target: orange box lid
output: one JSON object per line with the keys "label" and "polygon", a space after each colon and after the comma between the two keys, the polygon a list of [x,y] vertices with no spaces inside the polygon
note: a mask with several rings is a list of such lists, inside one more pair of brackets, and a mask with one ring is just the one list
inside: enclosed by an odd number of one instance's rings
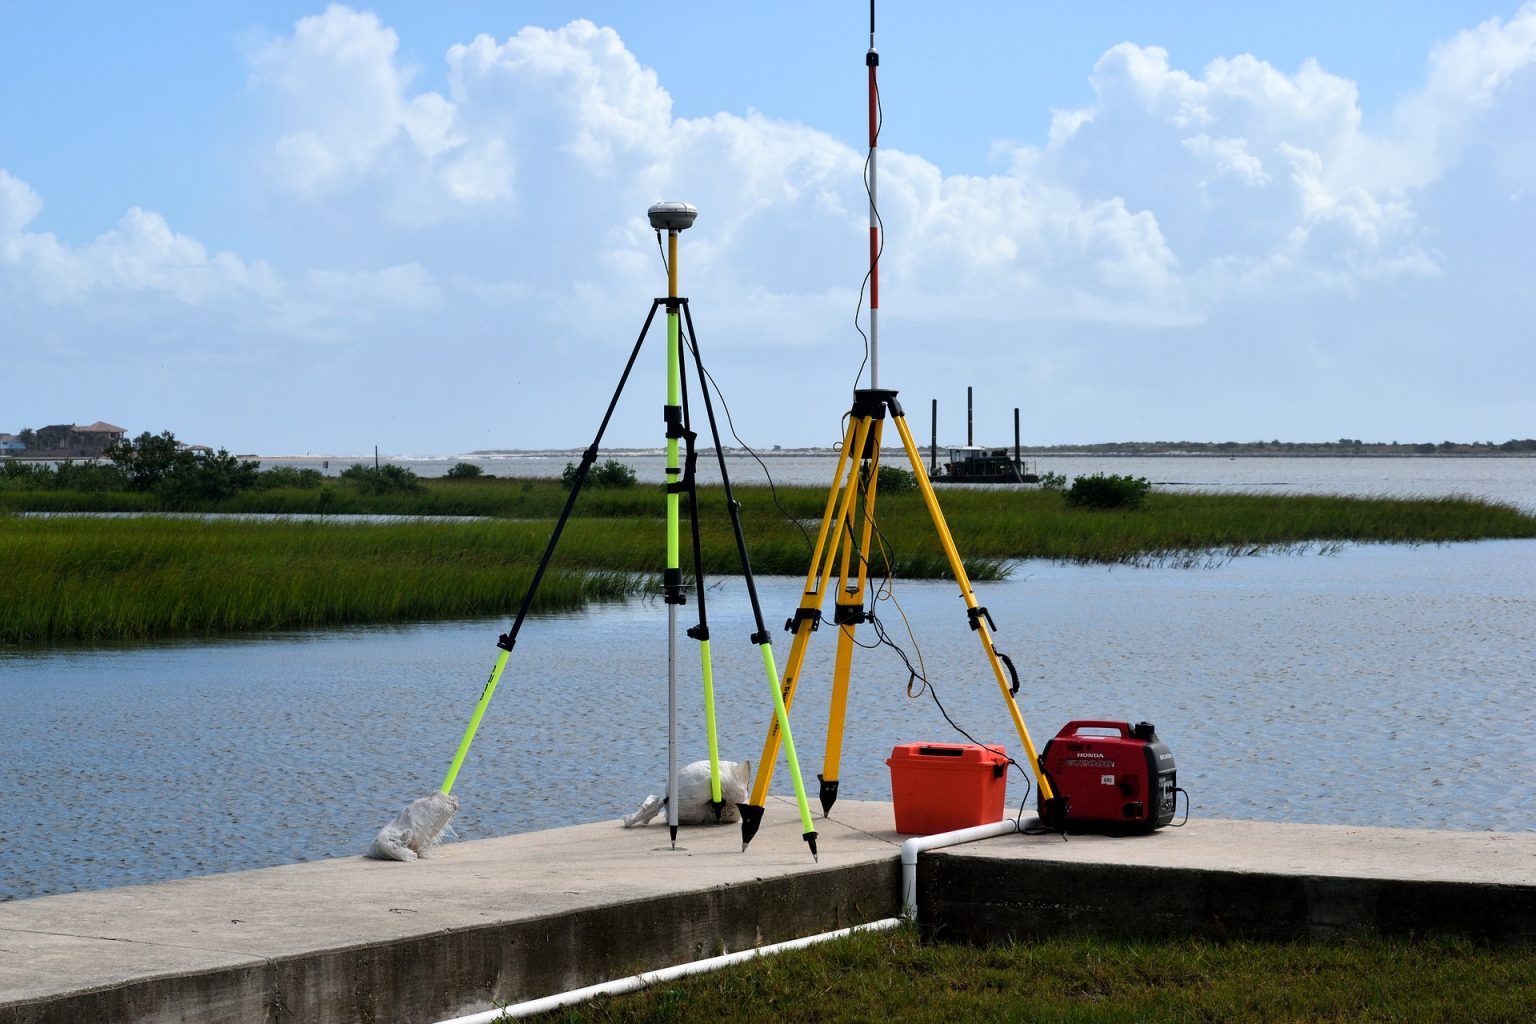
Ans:
{"label": "orange box lid", "polygon": [[888,766],[920,764],[925,767],[988,767],[1006,763],[1008,759],[1005,748],[999,744],[985,746],[976,744],[956,743],[913,742],[895,745],[887,762]]}

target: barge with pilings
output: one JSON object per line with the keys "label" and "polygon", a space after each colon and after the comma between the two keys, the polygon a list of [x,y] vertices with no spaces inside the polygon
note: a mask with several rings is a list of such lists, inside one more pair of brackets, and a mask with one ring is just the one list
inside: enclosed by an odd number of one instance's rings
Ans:
{"label": "barge with pilings", "polygon": [[1020,455],[1020,432],[1019,409],[1014,407],[1014,446],[1011,458],[1006,448],[989,448],[975,445],[973,437],[973,388],[967,387],[967,440],[965,445],[948,448],[948,461],[939,464],[937,441],[937,399],[933,400],[929,476],[933,483],[977,484],[1038,483],[1040,478],[1034,467],[1023,461]]}

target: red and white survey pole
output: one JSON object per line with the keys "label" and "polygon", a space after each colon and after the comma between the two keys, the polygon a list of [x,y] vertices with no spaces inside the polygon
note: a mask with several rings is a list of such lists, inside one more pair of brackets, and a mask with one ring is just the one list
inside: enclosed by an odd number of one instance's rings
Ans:
{"label": "red and white survey pole", "polygon": [[868,127],[869,149],[866,170],[866,185],[869,198],[869,241],[870,263],[869,277],[870,299],[870,385],[872,389],[879,388],[878,327],[879,297],[878,263],[881,250],[881,227],[877,211],[877,144],[880,120],[877,79],[879,56],[875,46],[875,3],[870,1],[870,44],[866,56],[868,79]]}

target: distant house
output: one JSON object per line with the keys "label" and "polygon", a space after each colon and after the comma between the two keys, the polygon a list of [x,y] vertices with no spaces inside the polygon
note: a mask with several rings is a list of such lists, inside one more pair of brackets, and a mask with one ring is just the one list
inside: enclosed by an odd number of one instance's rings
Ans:
{"label": "distant house", "polygon": [[80,426],[73,424],[55,424],[40,428],[36,432],[35,455],[56,458],[97,458],[110,445],[123,439],[127,429],[106,422],[98,421],[87,426]]}
{"label": "distant house", "polygon": [[35,447],[41,452],[48,452],[57,449],[61,450],[65,448],[69,437],[74,429],[74,424],[54,424],[38,428],[35,432]]}
{"label": "distant house", "polygon": [[87,444],[97,444],[101,448],[123,440],[126,429],[100,420],[88,426],[74,428],[74,435],[81,439]]}
{"label": "distant house", "polygon": [[0,455],[26,451],[26,444],[13,434],[0,434]]}

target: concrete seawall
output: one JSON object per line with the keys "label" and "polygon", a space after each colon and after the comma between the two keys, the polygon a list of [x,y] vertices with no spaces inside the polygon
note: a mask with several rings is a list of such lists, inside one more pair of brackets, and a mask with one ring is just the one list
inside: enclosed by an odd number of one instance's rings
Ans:
{"label": "concrete seawall", "polygon": [[[679,851],[670,851],[664,826],[625,831],[610,822],[453,845],[428,861],[403,865],[353,858],[0,904],[0,1024],[83,1022],[430,1022],[679,962],[894,915],[899,909],[899,842],[889,804],[841,801],[832,820],[819,821],[821,862],[812,863],[790,800],[772,799],[763,829],[744,855],[736,826],[682,830]],[[923,928],[940,935],[974,940],[1061,932],[1329,937],[1365,931],[1456,934],[1494,941],[1530,942],[1536,932],[1536,834],[1460,833],[1200,821],[1138,838],[1012,836],[923,855],[919,869]]]}
{"label": "concrete seawall", "polygon": [[1025,939],[1070,933],[1122,938],[1200,937],[1267,940],[1336,939],[1361,935],[1452,936],[1499,944],[1536,942],[1536,833],[1476,833],[1206,820],[1144,836],[1117,838],[1082,836],[1026,843],[988,842],[953,848],[919,866],[920,922],[928,933],[955,940],[985,942],[1009,936]]}

